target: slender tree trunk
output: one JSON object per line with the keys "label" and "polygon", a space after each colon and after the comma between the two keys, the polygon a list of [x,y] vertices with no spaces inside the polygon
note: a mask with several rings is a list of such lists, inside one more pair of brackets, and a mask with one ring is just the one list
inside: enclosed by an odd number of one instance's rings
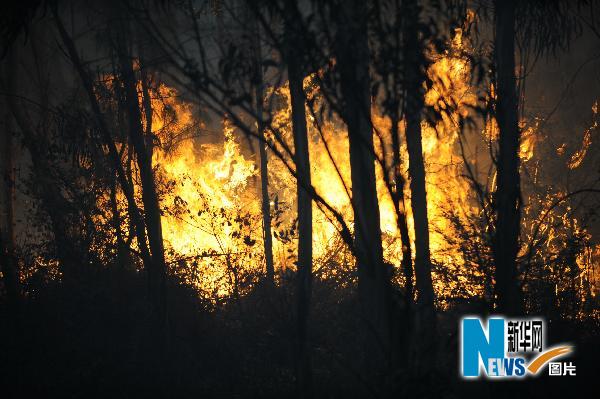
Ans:
{"label": "slender tree trunk", "polygon": [[409,234],[404,195],[405,180],[400,169],[401,164],[400,157],[400,146],[398,126],[399,118],[395,115],[392,119],[392,129],[391,127],[394,176],[395,193],[394,204],[397,217],[397,223],[400,234],[402,249],[402,257],[401,266],[405,280],[405,287],[407,308],[410,308],[414,299],[413,274],[411,243]]}
{"label": "slender tree trunk", "polygon": [[418,27],[420,12],[420,8],[417,2],[409,2],[404,10],[405,22],[405,36],[406,104],[405,113],[406,127],[405,131],[409,161],[409,170],[411,197],[411,205],[414,223],[415,251],[415,271],[417,294],[417,302],[416,312],[412,328],[414,351],[411,359],[414,372],[420,376],[426,375],[433,365],[436,351],[435,346],[436,322],[434,306],[434,293],[431,274],[431,267],[425,169],[423,154],[421,121],[424,104],[424,58],[423,47],[420,41]]}
{"label": "slender tree trunk", "polygon": [[140,175],[142,194],[142,200],[144,207],[144,216],[151,256],[152,267],[147,270],[148,274],[150,294],[162,328],[166,328],[167,319],[166,298],[166,265],[164,255],[160,206],[156,188],[152,166],[152,160],[148,151],[142,121],[142,117],[140,109],[135,75],[132,61],[120,47],[119,52],[120,67],[125,91],[125,101],[128,123],[129,137],[135,153]]}
{"label": "slender tree trunk", "polygon": [[308,345],[308,323],[311,299],[312,279],[312,200],[310,194],[304,187],[311,187],[311,182],[309,148],[305,107],[306,99],[303,87],[303,74],[300,54],[298,54],[300,43],[288,19],[286,23],[288,73],[290,92],[293,136],[294,140],[295,162],[297,170],[297,203],[298,225],[298,253],[296,294],[297,298],[297,362],[296,369],[299,397],[312,397],[312,372],[310,351]]}
{"label": "slender tree trunk", "polygon": [[409,168],[411,199],[411,207],[413,212],[415,236],[415,268],[417,292],[417,302],[420,307],[429,308],[433,307],[434,299],[434,293],[432,285],[429,238],[429,233],[424,159],[423,157],[421,120],[424,103],[424,75],[422,58],[423,54],[422,47],[419,41],[417,27],[419,15],[419,6],[411,2],[405,9],[407,26],[405,43],[406,55],[406,84],[407,92],[405,118],[406,122],[406,138],[409,161]]}
{"label": "slender tree trunk", "polygon": [[[54,236],[55,254],[65,281],[75,276],[78,265],[86,264],[86,255],[76,250],[80,247],[76,244],[77,237],[70,234],[68,217],[69,209],[68,202],[61,193],[51,174],[52,169],[42,148],[48,148],[46,132],[37,133],[32,126],[31,121],[23,111],[23,105],[18,102],[16,96],[17,91],[15,85],[19,80],[19,73],[14,67],[15,63],[14,59],[8,62],[7,81],[2,84],[6,84],[6,90],[14,96],[8,99],[8,106],[16,124],[23,135],[23,142],[30,155],[36,183],[33,188],[37,197],[41,199],[45,210],[49,216],[52,232]],[[16,58],[16,53],[11,56]]]}
{"label": "slender tree trunk", "polygon": [[258,133],[261,138],[258,143],[259,149],[260,176],[261,184],[261,203],[263,223],[263,237],[266,268],[266,281],[269,286],[274,286],[274,270],[273,251],[270,208],[270,201],[268,187],[268,162],[266,149],[263,119],[263,87],[262,64],[262,58],[260,40],[260,33],[258,23],[255,22],[254,58],[255,62],[255,105],[256,109]]}
{"label": "slender tree trunk", "polygon": [[124,169],[117,149],[111,133],[104,118],[99,102],[95,95],[94,91],[93,82],[89,74],[85,69],[74,42],[67,32],[55,6],[54,5],[51,9],[58,32],[74,67],[82,82],[103,140],[109,151],[109,158],[115,169],[119,182],[127,201],[129,214],[134,231],[137,238],[141,256],[145,268],[151,268],[151,261],[150,252],[147,243],[145,228],[140,211],[136,203],[131,175],[130,161],[127,164],[128,168],[127,173]]}
{"label": "slender tree trunk", "polygon": [[20,287],[18,275],[18,268],[15,256],[14,207],[15,181],[13,155],[13,132],[11,128],[11,118],[9,114],[5,116],[6,125],[3,133],[2,150],[2,155],[3,161],[0,165],[2,198],[2,202],[4,206],[2,210],[2,219],[0,222],[0,259],[2,268],[3,280],[7,295],[8,303],[15,323],[19,314],[20,292]]}
{"label": "slender tree trunk", "polygon": [[391,342],[391,366],[393,370],[397,370],[399,365],[405,365],[412,350],[412,344],[408,334],[413,326],[414,306],[414,282],[411,245],[406,210],[406,205],[404,192],[405,180],[401,170],[399,125],[400,115],[399,105],[395,104],[390,118],[392,125],[391,129],[393,157],[392,161],[394,188],[392,195],[396,216],[396,220],[400,235],[402,250],[401,270],[405,280],[404,309],[396,307],[393,310],[396,317],[391,318],[390,323],[392,337]]}
{"label": "slender tree trunk", "polygon": [[112,210],[113,222],[113,226],[115,230],[115,235],[117,243],[117,259],[120,267],[123,268],[129,267],[129,253],[128,248],[123,236],[122,223],[122,219],[118,208],[117,195],[117,177],[116,174],[110,177],[110,202]]}
{"label": "slender tree trunk", "polygon": [[[266,269],[266,275],[267,281],[270,286],[274,286],[274,262],[273,257],[270,206],[270,201],[268,187],[268,163],[266,149],[266,145],[260,140],[259,147],[260,173],[261,189],[261,204],[263,223],[263,234]],[[259,122],[260,135],[264,140],[264,130],[263,123]],[[257,90],[257,98],[262,99],[262,90]],[[262,105],[256,107],[262,109]],[[263,112],[261,109],[259,115]]]}
{"label": "slender tree trunk", "polygon": [[3,342],[5,349],[2,356],[5,367],[4,380],[10,383],[2,389],[21,386],[23,378],[22,366],[23,360],[22,351],[21,294],[18,265],[15,251],[14,208],[15,181],[13,151],[13,133],[11,115],[6,112],[4,130],[0,132],[0,169],[0,204],[4,205],[0,209],[0,268],[7,297],[8,316],[6,321],[2,323],[3,335]]}
{"label": "slender tree trunk", "polygon": [[[150,78],[144,61],[141,54],[140,56],[139,62],[140,64],[140,69],[142,92],[142,102],[144,111],[145,123],[145,139],[148,156],[152,161],[154,145],[154,139],[152,131],[153,115],[151,94],[150,93]],[[144,48],[141,44],[140,48]]]}
{"label": "slender tree trunk", "polygon": [[352,0],[340,7],[340,21],[337,51],[338,55],[342,100],[343,105],[342,114],[348,130],[352,189],[352,201],[355,228],[354,246],[357,259],[359,293],[362,309],[362,315],[366,322],[367,356],[367,367],[371,368],[370,372],[376,372],[376,368],[386,368],[382,356],[387,355],[390,349],[389,316],[389,282],[390,274],[383,262],[383,255],[380,225],[380,218],[376,186],[374,149],[370,110],[371,106],[369,66],[369,53],[367,31],[367,5],[361,0]]}
{"label": "slender tree trunk", "polygon": [[515,67],[515,0],[496,0],[495,5],[495,62],[497,81],[496,117],[499,129],[499,150],[497,162],[497,186],[495,194],[496,222],[494,238],[495,275],[496,281],[497,311],[512,315],[522,312],[522,306],[518,283],[516,259],[519,243],[520,205],[519,145],[520,133],[518,125],[518,102],[516,90]]}

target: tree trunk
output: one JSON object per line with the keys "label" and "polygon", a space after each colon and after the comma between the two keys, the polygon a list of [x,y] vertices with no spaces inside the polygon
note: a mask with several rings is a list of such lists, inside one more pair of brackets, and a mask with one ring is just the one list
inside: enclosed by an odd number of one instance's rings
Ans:
{"label": "tree trunk", "polygon": [[515,4],[513,0],[497,0],[495,4],[495,65],[497,82],[496,116],[499,129],[499,150],[497,162],[497,186],[495,194],[496,222],[494,238],[494,246],[497,310],[502,313],[510,315],[518,314],[522,311],[521,296],[519,292],[516,259],[519,244],[520,202],[519,149],[520,131],[518,125],[518,102],[516,90],[515,67]]}
{"label": "tree trunk", "polygon": [[152,262],[147,244],[145,228],[140,211],[135,200],[133,184],[131,174],[130,162],[128,162],[128,169],[126,172],[121,163],[121,159],[110,131],[105,120],[97,98],[94,92],[93,82],[89,74],[86,70],[80,58],[74,42],[67,32],[55,6],[51,9],[58,32],[74,67],[82,82],[103,140],[109,151],[109,158],[115,169],[119,182],[127,201],[131,224],[136,234],[142,260],[144,264],[145,268],[151,268],[150,264]]}
{"label": "tree trunk", "polygon": [[124,269],[130,266],[129,253],[129,249],[127,244],[124,239],[122,227],[122,219],[118,208],[117,193],[117,176],[113,172],[110,177],[110,201],[112,212],[113,225],[115,232],[117,256],[117,260],[120,267]]}
{"label": "tree trunk", "polygon": [[14,207],[15,179],[13,157],[13,132],[11,128],[11,116],[5,115],[6,125],[3,133],[2,150],[2,155],[3,161],[0,165],[2,198],[3,207],[2,218],[0,222],[0,255],[4,286],[7,294],[8,305],[13,318],[16,322],[19,312],[20,293],[18,273],[18,268],[15,256]]}
{"label": "tree trunk", "polygon": [[310,351],[308,345],[308,323],[311,299],[312,279],[312,200],[310,194],[304,187],[311,187],[309,147],[306,119],[305,104],[306,100],[303,85],[303,73],[301,65],[301,56],[298,52],[300,43],[288,19],[286,24],[287,48],[287,58],[291,105],[292,125],[297,176],[298,247],[297,280],[296,292],[297,299],[297,342],[296,369],[299,397],[312,397],[312,372]]}
{"label": "tree trunk", "polygon": [[274,286],[274,264],[273,257],[270,206],[270,201],[268,187],[268,162],[266,149],[263,118],[263,87],[262,64],[262,57],[260,45],[260,33],[258,24],[255,20],[255,39],[253,44],[254,50],[255,72],[255,103],[257,119],[257,126],[260,139],[258,143],[259,149],[260,176],[261,186],[261,204],[263,224],[263,235],[264,249],[266,268],[266,280],[269,287]]}
{"label": "tree trunk", "polygon": [[23,135],[23,143],[30,154],[32,165],[32,171],[35,178],[35,184],[33,188],[36,196],[40,199],[49,218],[54,239],[56,257],[63,276],[63,282],[73,278],[79,270],[78,266],[86,264],[86,254],[79,252],[77,242],[78,238],[70,233],[70,226],[68,215],[70,211],[68,202],[60,191],[53,176],[51,167],[42,148],[48,148],[47,133],[43,128],[41,133],[36,132],[32,126],[32,122],[24,112],[24,106],[17,99],[17,91],[14,85],[21,79],[18,72],[14,67],[17,54],[13,54],[14,59],[8,62],[9,68],[7,72],[7,91],[13,96],[7,100],[8,106],[16,124]]}
{"label": "tree trunk", "polygon": [[[142,103],[144,111],[145,123],[146,128],[144,133],[145,135],[146,147],[148,156],[152,161],[154,146],[154,138],[152,130],[153,117],[152,102],[150,91],[150,77],[146,68],[145,62],[141,54],[139,60],[142,91]],[[140,45],[140,52],[143,47],[144,46]]]}
{"label": "tree trunk", "polygon": [[415,271],[417,294],[415,321],[412,327],[414,350],[412,358],[414,372],[418,375],[425,375],[433,364],[436,350],[434,345],[435,341],[436,323],[434,307],[434,292],[432,283],[427,205],[425,170],[422,145],[422,136],[421,121],[424,104],[424,58],[423,47],[420,41],[418,27],[420,12],[420,6],[416,3],[410,2],[404,10],[405,22],[405,42],[406,104],[405,113],[406,127],[405,131],[409,161],[409,170],[411,197],[411,206],[414,223],[415,251]]}
{"label": "tree trunk", "polygon": [[373,136],[370,114],[371,102],[370,94],[369,53],[367,31],[367,6],[362,0],[352,0],[340,9],[341,16],[337,51],[338,55],[342,101],[342,116],[348,128],[352,191],[352,205],[354,213],[354,247],[357,260],[359,293],[363,317],[367,324],[367,367],[384,368],[382,357],[388,353],[390,340],[388,315],[389,283],[390,274],[384,265],[376,184]]}
{"label": "tree trunk", "polygon": [[400,146],[398,126],[399,118],[394,115],[391,119],[392,125],[391,129],[392,141],[393,161],[394,177],[395,193],[394,204],[397,217],[397,224],[400,234],[402,249],[402,257],[401,266],[405,279],[405,293],[407,308],[410,308],[414,300],[413,271],[411,247],[411,243],[409,234],[404,195],[405,180],[400,169],[401,165],[400,156]]}
{"label": "tree trunk", "polygon": [[166,298],[166,265],[164,255],[160,206],[155,183],[151,157],[148,150],[144,132],[137,90],[137,84],[132,61],[120,47],[119,61],[125,93],[125,104],[128,122],[129,138],[134,150],[140,174],[142,193],[142,202],[144,206],[144,216],[151,256],[151,263],[152,267],[147,269],[151,299],[158,317],[161,328],[166,328],[167,319]]}
{"label": "tree trunk", "polygon": [[424,308],[432,307],[434,302],[434,294],[432,285],[430,255],[428,218],[424,158],[423,159],[421,120],[424,103],[424,75],[422,58],[423,56],[422,47],[419,42],[417,27],[419,15],[419,7],[415,4],[409,4],[405,11],[407,17],[405,46],[406,52],[406,86],[407,92],[405,116],[406,122],[406,138],[409,161],[409,168],[411,199],[411,206],[414,220],[415,246],[415,268],[417,292],[417,303]]}

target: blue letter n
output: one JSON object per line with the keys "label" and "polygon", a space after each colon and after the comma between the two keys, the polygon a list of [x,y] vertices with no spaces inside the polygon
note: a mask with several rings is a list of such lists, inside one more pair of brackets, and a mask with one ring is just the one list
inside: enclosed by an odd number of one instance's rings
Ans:
{"label": "blue letter n", "polygon": [[487,371],[488,363],[488,359],[493,358],[504,358],[504,319],[500,318],[491,318],[488,322],[488,328],[489,342],[486,336],[483,326],[478,318],[466,318],[462,320],[462,373],[464,377],[479,377],[479,354]]}

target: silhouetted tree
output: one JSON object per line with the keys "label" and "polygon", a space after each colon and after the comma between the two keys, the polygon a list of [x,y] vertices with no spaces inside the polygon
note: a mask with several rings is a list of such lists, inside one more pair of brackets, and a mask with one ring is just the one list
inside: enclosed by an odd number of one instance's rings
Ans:
{"label": "silhouetted tree", "polygon": [[12,126],[12,115],[6,113],[4,117],[3,129],[1,133],[2,137],[1,147],[2,161],[0,165],[0,171],[2,179],[0,183],[0,190],[2,194],[0,213],[2,217],[0,221],[0,249],[1,267],[4,285],[10,309],[15,322],[19,314],[20,292],[19,273],[17,259],[15,255],[15,211],[14,207],[15,185],[15,177],[13,157],[13,138],[14,132]]}
{"label": "silhouetted tree", "polygon": [[[513,314],[523,313],[523,300],[519,280],[519,272],[517,257],[520,247],[521,211],[522,205],[519,151],[520,147],[521,131],[519,124],[519,113],[523,106],[522,93],[517,93],[524,88],[525,71],[534,66],[521,63],[521,75],[517,79],[515,58],[518,54],[523,62],[532,54],[535,61],[540,55],[555,53],[557,49],[566,48],[573,36],[579,33],[579,23],[572,13],[581,6],[562,0],[521,2],[516,0],[494,2],[495,33],[494,38],[494,64],[496,97],[495,102],[495,114],[499,129],[498,144],[496,189],[494,193],[495,225],[493,241],[493,249],[495,265],[495,289],[497,309],[502,313]],[[516,44],[521,52],[517,54]]]}
{"label": "silhouetted tree", "polygon": [[136,233],[141,256],[148,275],[149,297],[157,318],[161,343],[165,339],[167,318],[166,299],[166,269],[161,229],[160,212],[150,157],[146,145],[137,94],[137,82],[133,69],[133,61],[124,47],[126,43],[123,34],[117,34],[118,42],[117,52],[125,99],[124,108],[127,116],[129,137],[136,156],[142,184],[142,200],[145,209],[143,218],[135,200],[132,182],[122,165],[116,145],[95,94],[93,82],[80,57],[73,40],[66,31],[56,7],[52,10],[58,32],[70,58],[82,82],[104,143],[108,148],[108,153],[112,166],[116,169],[119,182],[127,201],[130,217]]}
{"label": "silhouetted tree", "polygon": [[518,105],[515,74],[515,1],[495,1],[495,65],[497,76],[497,94],[496,109],[499,132],[499,147],[497,165],[497,186],[495,202],[496,212],[496,225],[494,246],[496,289],[499,311],[508,314],[520,313],[522,307],[517,279],[517,270],[516,259],[518,247],[521,202],[519,168],[519,146],[520,132],[518,124]]}
{"label": "silhouetted tree", "polygon": [[312,285],[312,200],[309,192],[300,182],[311,185],[311,174],[305,105],[306,101],[303,85],[304,78],[306,74],[305,63],[303,57],[303,42],[300,30],[294,28],[294,20],[299,17],[297,8],[290,0],[286,0],[284,8],[285,12],[286,60],[289,81],[295,161],[298,176],[296,185],[297,189],[298,239],[297,284],[296,292],[297,300],[297,377],[301,397],[312,397],[312,374],[310,350],[308,346],[308,333],[310,304]]}
{"label": "silhouetted tree", "polygon": [[269,191],[268,166],[267,149],[265,143],[265,130],[264,113],[263,74],[260,25],[255,20],[253,26],[252,55],[254,63],[253,67],[254,71],[254,97],[257,121],[257,135],[259,138],[259,158],[260,180],[261,205],[263,221],[263,236],[266,270],[266,281],[270,286],[274,286],[274,271],[273,250],[271,220],[271,209]]}
{"label": "silhouetted tree", "polygon": [[383,259],[379,211],[375,175],[375,160],[371,116],[371,81],[369,73],[369,53],[367,23],[369,10],[365,2],[357,0],[338,4],[336,10],[338,14],[336,22],[338,30],[334,45],[334,52],[337,58],[341,98],[341,115],[347,126],[349,144],[352,187],[352,206],[354,213],[354,244],[358,274],[359,293],[363,315],[371,344],[369,355],[373,361],[389,349],[390,336],[389,327],[389,298],[390,272],[384,264]]}
{"label": "silhouetted tree", "polygon": [[[162,233],[161,212],[152,165],[151,148],[148,144],[151,140],[146,138],[143,126],[137,88],[137,80],[133,68],[133,60],[125,48],[126,38],[130,33],[124,28],[117,36],[118,43],[117,48],[121,77],[124,88],[125,101],[124,105],[127,117],[129,138],[135,152],[137,163],[139,169],[142,192],[142,200],[144,207],[144,216],[150,250],[151,261],[148,275],[151,297],[162,328],[166,329],[167,318],[166,287],[166,268]],[[147,122],[151,128],[152,117],[148,117]],[[151,108],[145,112],[151,112]]]}

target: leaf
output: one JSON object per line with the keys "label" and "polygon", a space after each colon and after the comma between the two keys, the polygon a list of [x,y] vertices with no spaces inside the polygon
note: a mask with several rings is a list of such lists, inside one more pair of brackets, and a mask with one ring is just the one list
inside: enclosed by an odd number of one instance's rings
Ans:
{"label": "leaf", "polygon": [[251,236],[245,236],[244,239],[244,243],[249,246],[252,246],[257,242],[249,237]]}

